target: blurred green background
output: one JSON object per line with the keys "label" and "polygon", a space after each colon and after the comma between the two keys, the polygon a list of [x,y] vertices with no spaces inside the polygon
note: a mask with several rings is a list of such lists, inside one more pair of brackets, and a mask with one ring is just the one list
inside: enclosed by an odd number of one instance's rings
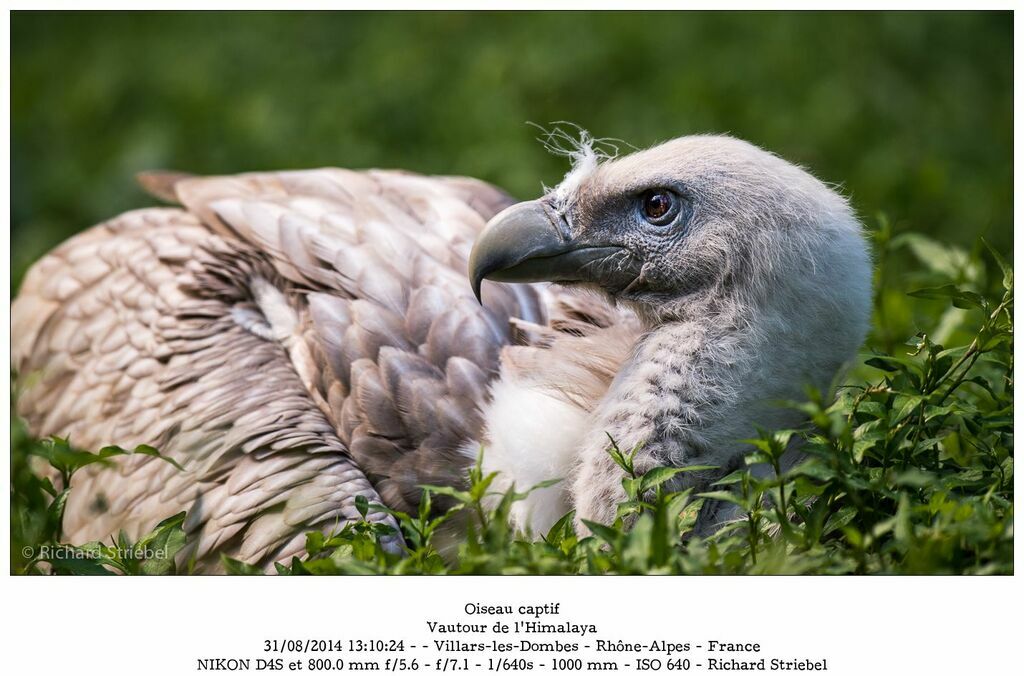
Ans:
{"label": "blurred green background", "polygon": [[12,17],[12,281],[15,286],[29,264],[66,236],[126,209],[152,204],[131,179],[141,169],[172,168],[202,173],[323,166],[398,167],[421,172],[467,174],[491,181],[522,197],[533,196],[564,173],[565,161],[543,152],[526,121],[572,120],[600,136],[618,137],[640,147],[690,132],[728,132],[772,149],[842,187],[868,222],[884,211],[898,230],[916,230],[948,242],[969,244],[981,234],[1003,249],[1011,244],[1012,14],[1004,13],[206,13],[14,13]]}

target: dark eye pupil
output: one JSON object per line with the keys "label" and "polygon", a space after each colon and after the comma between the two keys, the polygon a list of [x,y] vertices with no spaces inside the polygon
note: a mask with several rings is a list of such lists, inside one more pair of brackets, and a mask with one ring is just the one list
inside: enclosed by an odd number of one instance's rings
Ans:
{"label": "dark eye pupil", "polygon": [[647,194],[644,201],[644,211],[647,218],[656,219],[664,217],[671,210],[671,197],[664,191],[652,191]]}

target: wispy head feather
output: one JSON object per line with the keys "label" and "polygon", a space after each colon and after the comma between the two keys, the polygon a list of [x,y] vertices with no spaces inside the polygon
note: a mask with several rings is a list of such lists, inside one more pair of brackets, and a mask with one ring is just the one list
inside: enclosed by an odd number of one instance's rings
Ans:
{"label": "wispy head feather", "polygon": [[615,138],[595,138],[585,129],[574,123],[566,121],[557,121],[548,129],[536,123],[527,123],[539,130],[541,134],[537,139],[547,151],[555,155],[569,158],[571,167],[561,182],[553,189],[544,186],[547,193],[553,194],[559,211],[563,211],[571,205],[575,193],[581,182],[596,170],[600,163],[618,157],[621,151],[620,144],[630,147],[628,143]]}

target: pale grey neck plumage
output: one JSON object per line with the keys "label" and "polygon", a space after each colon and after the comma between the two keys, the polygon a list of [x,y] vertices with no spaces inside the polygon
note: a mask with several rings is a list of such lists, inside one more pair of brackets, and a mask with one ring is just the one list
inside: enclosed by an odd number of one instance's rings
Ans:
{"label": "pale grey neck plumage", "polygon": [[[595,413],[595,430],[592,436],[590,456],[582,459],[573,480],[578,494],[586,498],[577,507],[582,517],[603,522],[614,516],[616,477],[622,474],[607,455],[601,436],[608,435],[625,451],[639,447],[637,470],[645,471],[657,466],[712,465],[718,470],[681,474],[675,487],[702,484],[734,467],[744,450],[742,439],[751,437],[757,426],[778,426],[795,417],[789,412],[766,405],[765,400],[798,397],[803,370],[791,372],[800,355],[775,352],[777,359],[764,360],[765,348],[786,339],[769,325],[752,320],[752,309],[739,305],[703,305],[686,309],[685,318],[658,324],[640,338],[631,358],[624,364]],[[608,486],[606,494],[592,493],[591,486]]]}

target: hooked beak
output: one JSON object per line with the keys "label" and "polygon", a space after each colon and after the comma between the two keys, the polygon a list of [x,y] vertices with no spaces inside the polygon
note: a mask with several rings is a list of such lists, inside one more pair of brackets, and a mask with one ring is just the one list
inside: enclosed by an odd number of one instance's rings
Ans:
{"label": "hooked beak", "polygon": [[475,294],[479,302],[482,279],[503,282],[593,282],[610,291],[623,289],[637,279],[640,273],[640,261],[623,246],[579,242],[564,234],[557,216],[539,200],[512,205],[492,218],[475,242],[469,261],[469,275]]}

